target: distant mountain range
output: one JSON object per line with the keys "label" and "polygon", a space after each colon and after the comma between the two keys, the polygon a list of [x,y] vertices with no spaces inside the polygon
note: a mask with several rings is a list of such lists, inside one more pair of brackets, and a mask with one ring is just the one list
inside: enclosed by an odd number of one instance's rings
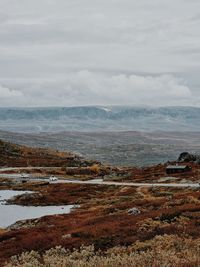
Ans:
{"label": "distant mountain range", "polygon": [[200,108],[192,107],[166,107],[154,108],[113,106],[115,107],[99,106],[87,106],[85,107],[65,107],[33,108],[0,108],[0,130],[20,132],[49,132],[72,131],[94,132],[103,131],[200,131]]}

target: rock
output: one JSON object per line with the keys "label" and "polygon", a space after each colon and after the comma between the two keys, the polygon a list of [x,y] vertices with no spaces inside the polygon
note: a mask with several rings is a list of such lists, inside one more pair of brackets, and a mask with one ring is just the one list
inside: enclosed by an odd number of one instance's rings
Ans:
{"label": "rock", "polygon": [[71,234],[65,234],[67,235],[63,235],[62,238],[62,239],[66,239],[71,238]]}
{"label": "rock", "polygon": [[128,210],[128,214],[133,215],[137,215],[141,213],[141,212],[138,208],[134,207],[135,208],[132,208]]}
{"label": "rock", "polygon": [[198,156],[191,154],[187,152],[184,152],[180,154],[178,160],[180,162],[195,162],[197,160]]}

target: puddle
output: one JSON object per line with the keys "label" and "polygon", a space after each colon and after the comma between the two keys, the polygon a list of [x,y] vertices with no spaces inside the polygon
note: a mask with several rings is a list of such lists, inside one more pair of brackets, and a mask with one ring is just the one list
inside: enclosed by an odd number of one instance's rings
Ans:
{"label": "puddle", "polygon": [[6,205],[6,200],[7,200],[15,196],[20,195],[26,193],[33,193],[31,192],[25,191],[3,190],[1,191],[0,192],[0,228],[5,228],[9,226],[17,221],[29,219],[33,219],[43,217],[41,216],[60,214],[69,214],[71,211],[75,206],[76,205],[51,206],[36,206],[38,207],[31,206],[25,207],[27,206],[13,205]]}

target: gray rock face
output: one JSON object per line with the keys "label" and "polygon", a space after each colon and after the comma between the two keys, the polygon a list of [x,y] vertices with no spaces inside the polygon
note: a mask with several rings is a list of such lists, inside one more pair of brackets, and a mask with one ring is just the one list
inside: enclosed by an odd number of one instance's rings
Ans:
{"label": "gray rock face", "polygon": [[128,214],[133,215],[137,215],[141,213],[141,212],[138,208],[134,207],[135,208],[132,208],[128,210]]}
{"label": "gray rock face", "polygon": [[178,162],[194,162],[199,163],[200,161],[200,155],[194,155],[187,152],[184,152],[180,154],[178,158]]}

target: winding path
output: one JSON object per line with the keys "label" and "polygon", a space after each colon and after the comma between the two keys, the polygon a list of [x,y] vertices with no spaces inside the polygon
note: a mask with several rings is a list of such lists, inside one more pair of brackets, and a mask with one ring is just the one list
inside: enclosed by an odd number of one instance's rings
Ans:
{"label": "winding path", "polygon": [[[163,187],[184,188],[200,188],[200,183],[143,183],[123,182],[108,181],[104,181],[101,179],[96,179],[84,181],[76,180],[63,179],[59,179],[56,181],[50,182],[48,178],[49,177],[42,177],[44,178],[38,177],[27,178],[22,180],[37,181],[49,181],[49,183],[54,184],[62,183],[63,184],[75,184],[94,185],[123,186],[144,187]],[[15,179],[20,179],[22,175],[18,174],[12,174],[4,173],[2,172],[8,171],[27,170],[40,168],[41,169],[51,169],[54,167],[21,167],[19,168],[15,167],[13,168],[1,168],[0,171],[0,177]]]}

